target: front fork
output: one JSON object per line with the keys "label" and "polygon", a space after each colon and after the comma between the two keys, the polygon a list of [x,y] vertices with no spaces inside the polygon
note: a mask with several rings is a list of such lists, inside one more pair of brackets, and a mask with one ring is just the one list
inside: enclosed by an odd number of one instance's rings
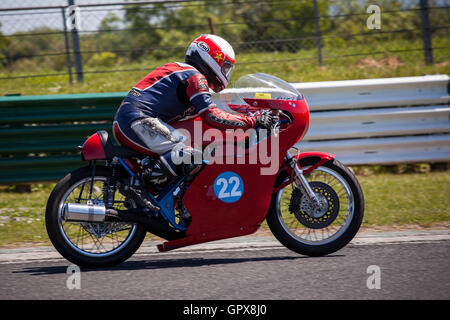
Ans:
{"label": "front fork", "polygon": [[315,208],[318,210],[322,209],[323,205],[324,205],[319,199],[309,184],[303,173],[303,169],[297,165],[297,160],[288,150],[286,157],[286,161],[293,170],[294,176],[294,181],[297,187],[299,187],[308,198]]}

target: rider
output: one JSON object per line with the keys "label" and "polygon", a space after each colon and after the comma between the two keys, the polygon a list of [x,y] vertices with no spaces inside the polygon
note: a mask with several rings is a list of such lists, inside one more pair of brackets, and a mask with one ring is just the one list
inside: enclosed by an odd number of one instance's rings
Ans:
{"label": "rider", "polygon": [[[189,164],[176,165],[172,159],[173,149],[181,145],[185,138],[169,124],[188,116],[199,116],[210,125],[219,129],[246,129],[258,126],[269,127],[271,122],[270,116],[266,114],[254,117],[227,113],[219,108],[212,102],[210,89],[217,93],[223,90],[228,84],[235,65],[235,55],[233,49],[229,43],[221,37],[214,35],[204,34],[194,40],[188,48],[185,57],[185,63],[176,62],[167,64],[156,69],[148,74],[132,88],[118,109],[114,121],[114,134],[122,143],[138,151],[150,152],[158,154],[167,174],[175,176],[195,173],[201,165]],[[192,153],[193,149],[182,145],[183,152]]]}

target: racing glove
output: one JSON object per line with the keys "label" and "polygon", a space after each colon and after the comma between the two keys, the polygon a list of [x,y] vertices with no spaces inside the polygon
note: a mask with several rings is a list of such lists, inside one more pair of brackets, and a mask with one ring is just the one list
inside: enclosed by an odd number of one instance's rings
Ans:
{"label": "racing glove", "polygon": [[222,130],[231,129],[237,129],[239,128],[245,130],[256,127],[257,117],[253,117],[237,114],[233,114],[226,112],[221,109],[217,107],[210,107],[210,108],[201,113],[202,120],[212,126]]}
{"label": "racing glove", "polygon": [[272,125],[273,119],[272,115],[269,113],[264,113],[260,115],[255,117],[256,121],[256,126],[260,126],[266,129],[270,129]]}

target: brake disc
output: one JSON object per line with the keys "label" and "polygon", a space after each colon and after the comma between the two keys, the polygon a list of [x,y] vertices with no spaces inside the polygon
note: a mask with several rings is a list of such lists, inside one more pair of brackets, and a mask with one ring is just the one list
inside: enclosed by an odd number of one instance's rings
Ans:
{"label": "brake disc", "polygon": [[319,229],[327,227],[334,222],[339,212],[339,197],[332,187],[325,183],[317,181],[310,182],[310,186],[318,198],[321,203],[321,207],[317,208],[309,199],[307,195],[302,193],[301,189],[296,188],[292,191],[291,200],[289,206],[289,211],[294,214],[297,220],[303,225],[312,229]]}

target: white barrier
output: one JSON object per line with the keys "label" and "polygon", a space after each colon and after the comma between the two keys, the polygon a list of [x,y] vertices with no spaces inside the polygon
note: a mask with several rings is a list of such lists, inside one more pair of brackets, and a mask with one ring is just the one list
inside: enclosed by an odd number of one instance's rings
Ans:
{"label": "white barrier", "polygon": [[448,91],[449,75],[428,75],[430,76],[372,79],[339,81],[304,83],[293,83],[291,84],[306,97],[311,111],[367,108],[374,107],[391,107],[418,105],[445,104],[449,104],[450,96]]}
{"label": "white barrier", "polygon": [[346,164],[360,165],[361,164],[389,164],[406,163],[423,162],[430,163],[450,161],[450,135],[430,135],[399,137],[394,137],[370,139],[347,139],[343,140],[311,141],[306,141],[302,142],[297,146],[302,151],[325,151],[336,155],[337,159]]}
{"label": "white barrier", "polygon": [[[389,164],[415,162],[450,162],[450,114],[449,75],[430,75],[430,76],[356,80],[291,84],[304,95],[310,108],[310,126],[305,138],[296,145],[302,151],[321,151],[334,153],[341,162],[348,164]],[[220,96],[213,96],[214,100],[225,109],[229,110],[226,103],[240,103],[232,100],[233,89],[227,89]]]}
{"label": "white barrier", "polygon": [[305,140],[313,140],[357,138],[363,138],[389,136],[398,136],[415,135],[437,133],[450,133],[449,116],[450,118],[450,107],[445,105],[427,106],[371,109],[322,112],[311,112],[310,116],[311,124]]}

